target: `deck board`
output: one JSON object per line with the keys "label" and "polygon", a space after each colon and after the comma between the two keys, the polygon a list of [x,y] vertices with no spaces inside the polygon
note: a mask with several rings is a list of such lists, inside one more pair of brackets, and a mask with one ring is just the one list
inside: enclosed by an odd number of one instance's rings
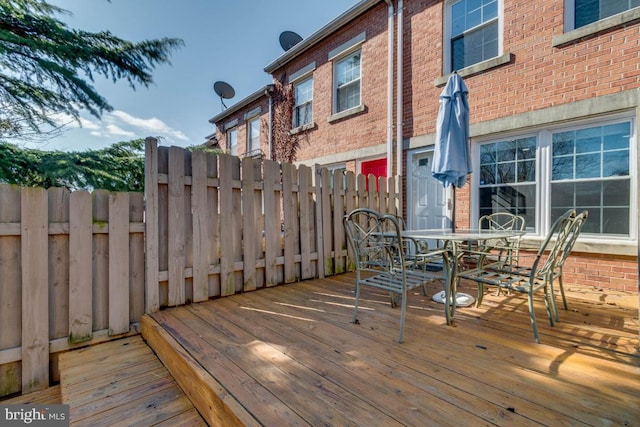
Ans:
{"label": "deck board", "polygon": [[69,405],[71,425],[110,426],[149,426],[163,423],[167,425],[200,426],[206,425],[189,400],[173,378],[148,346],[143,341],[139,335],[65,353],[60,356],[60,386],[61,402]]}
{"label": "deck board", "polygon": [[[373,289],[364,289],[358,325],[351,323],[354,275],[346,274],[326,279],[312,280],[165,310],[152,315],[256,420],[265,425],[501,425],[633,425],[640,420],[637,398],[640,369],[638,346],[637,297],[615,293],[597,293],[585,288],[568,289],[570,311],[560,310],[561,322],[550,328],[541,300],[536,306],[542,344],[533,341],[525,299],[522,295],[506,296],[486,295],[481,308],[459,308],[453,325],[447,327],[442,306],[415,292],[409,298],[404,344],[398,344],[399,311],[388,306],[388,296]],[[438,290],[430,286],[428,296]]]}

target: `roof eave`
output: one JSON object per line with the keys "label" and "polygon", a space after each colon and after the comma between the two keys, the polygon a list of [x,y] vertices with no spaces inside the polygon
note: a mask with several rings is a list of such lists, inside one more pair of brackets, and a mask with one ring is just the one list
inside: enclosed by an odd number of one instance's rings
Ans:
{"label": "roof eave", "polygon": [[266,95],[267,91],[269,93],[273,92],[274,84],[269,84],[259,89],[250,95],[241,100],[210,119],[209,120],[210,123],[215,124],[232,114],[240,110],[255,101]]}
{"label": "roof eave", "polygon": [[282,67],[303,53],[340,28],[349,23],[362,14],[384,0],[362,0],[339,16],[297,44],[270,63],[263,70],[271,75],[276,70]]}

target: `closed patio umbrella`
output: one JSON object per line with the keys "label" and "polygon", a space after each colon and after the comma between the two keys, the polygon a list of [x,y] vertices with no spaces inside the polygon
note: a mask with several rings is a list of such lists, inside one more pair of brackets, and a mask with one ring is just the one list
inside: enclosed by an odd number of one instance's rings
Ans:
{"label": "closed patio umbrella", "polygon": [[[447,83],[440,95],[439,102],[439,109],[436,126],[436,136],[434,158],[432,166],[432,176],[443,183],[445,187],[453,184],[451,224],[451,228],[455,233],[455,216],[456,204],[455,189],[463,187],[466,182],[467,175],[471,173],[471,162],[469,150],[469,121],[468,90],[462,78],[455,72],[449,76]],[[446,310],[455,311],[455,306],[468,306],[476,300],[469,294],[456,293],[456,303]],[[432,299],[437,302],[444,303],[447,299],[447,291],[444,290],[433,295]]]}
{"label": "closed patio umbrella", "polygon": [[440,105],[437,119],[435,149],[432,167],[432,176],[442,182],[445,187],[453,185],[452,229],[455,229],[455,189],[464,186],[467,175],[471,173],[471,161],[469,151],[469,121],[468,90],[462,78],[455,71],[449,78],[440,96]]}

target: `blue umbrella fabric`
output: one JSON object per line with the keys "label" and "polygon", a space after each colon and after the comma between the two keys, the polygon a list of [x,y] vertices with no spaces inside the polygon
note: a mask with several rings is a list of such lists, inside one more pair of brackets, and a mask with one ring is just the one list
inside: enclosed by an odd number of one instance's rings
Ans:
{"label": "blue umbrella fabric", "polygon": [[457,73],[453,73],[449,78],[440,96],[440,106],[437,119],[435,149],[432,167],[432,176],[443,183],[445,187],[452,185],[458,188],[463,187],[466,182],[467,175],[471,173],[471,161],[469,151],[469,121],[468,90],[463,80]]}

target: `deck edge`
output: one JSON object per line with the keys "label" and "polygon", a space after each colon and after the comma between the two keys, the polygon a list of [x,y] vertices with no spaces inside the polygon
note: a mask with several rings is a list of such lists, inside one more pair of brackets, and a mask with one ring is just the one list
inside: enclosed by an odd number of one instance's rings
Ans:
{"label": "deck edge", "polygon": [[256,419],[214,378],[153,318],[149,315],[144,315],[141,320],[142,337],[153,350],[173,377],[197,410],[209,425],[242,426],[260,426]]}

